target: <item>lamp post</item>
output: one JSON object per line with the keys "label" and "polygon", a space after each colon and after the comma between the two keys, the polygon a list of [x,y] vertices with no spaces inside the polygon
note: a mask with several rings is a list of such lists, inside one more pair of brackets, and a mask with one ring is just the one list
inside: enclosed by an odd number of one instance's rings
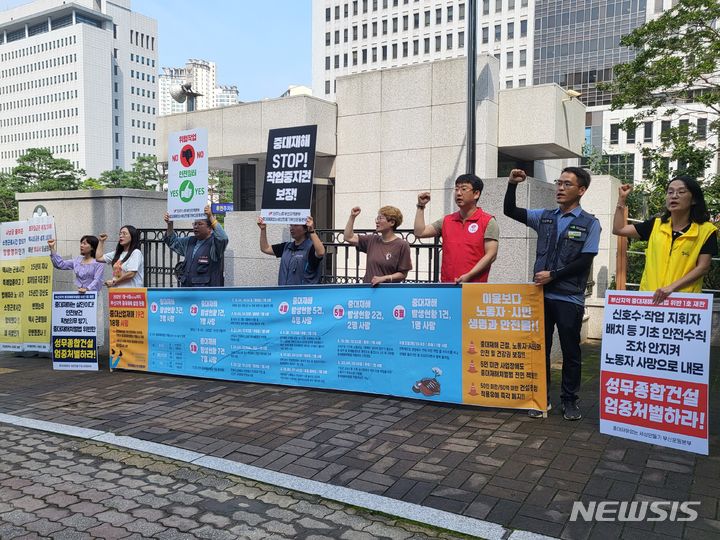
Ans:
{"label": "lamp post", "polygon": [[467,29],[467,124],[466,133],[466,171],[471,174],[475,174],[476,148],[476,117],[475,113],[476,103],[476,31],[477,22],[476,9],[476,0],[468,0],[467,3],[468,10],[467,17],[468,24]]}

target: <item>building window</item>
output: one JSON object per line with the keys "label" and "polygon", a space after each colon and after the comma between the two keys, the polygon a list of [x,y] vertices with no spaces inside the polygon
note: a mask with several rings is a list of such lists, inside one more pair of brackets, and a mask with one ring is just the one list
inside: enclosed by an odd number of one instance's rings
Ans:
{"label": "building window", "polygon": [[527,20],[521,20],[520,23],[520,37],[527,37],[527,29],[528,27]]}
{"label": "building window", "polygon": [[331,44],[331,34],[330,32],[326,32],[325,39],[326,46],[330,46]]}
{"label": "building window", "polygon": [[383,35],[387,35],[388,31],[388,28],[387,19],[384,19],[382,22],[382,33]]}
{"label": "building window", "polygon": [[501,25],[497,24],[494,28],[494,39],[496,43],[499,43],[501,39]]}
{"label": "building window", "polygon": [[514,10],[515,8],[515,0],[508,0],[508,10]]}
{"label": "building window", "polygon": [[461,21],[465,19],[465,5],[464,3],[460,3],[458,7],[458,17]]}
{"label": "building window", "polygon": [[330,94],[330,82],[331,81],[327,80],[325,82],[325,94],[328,95]]}
{"label": "building window", "polygon": [[331,9],[329,6],[325,11],[325,16],[326,22],[332,21],[331,20]]}
{"label": "building window", "polygon": [[387,47],[388,46],[384,45],[382,47],[382,60],[385,61],[387,60]]}
{"label": "building window", "polygon": [[430,10],[428,10],[424,12],[424,26],[426,27],[430,25],[431,21],[431,14]]}
{"label": "building window", "polygon": [[707,118],[698,118],[697,123],[696,133],[699,140],[705,140],[707,137]]}
{"label": "building window", "polygon": [[525,87],[526,85],[526,79],[522,78],[518,80],[518,87]]}
{"label": "building window", "polygon": [[485,15],[489,14],[489,12],[490,0],[483,0],[483,8],[482,12],[484,16]]}
{"label": "building window", "polygon": [[435,37],[435,52],[440,52],[441,50],[441,35],[440,37],[439,35]]}
{"label": "building window", "polygon": [[495,12],[497,13],[501,13],[502,11],[502,0],[496,0],[495,5]]}
{"label": "building window", "polygon": [[393,33],[397,33],[398,31],[398,18],[396,17],[395,16],[392,20],[392,29]]}
{"label": "building window", "polygon": [[358,29],[357,25],[355,25],[352,27],[353,33],[353,41],[356,41],[358,38]]}
{"label": "building window", "polygon": [[415,29],[419,29],[420,25],[420,15],[419,13],[415,13],[413,16],[413,28]]}
{"label": "building window", "polygon": [[514,39],[514,22],[508,22],[507,25],[507,39]]}
{"label": "building window", "polygon": [[626,131],[626,143],[630,144],[634,144],[636,141],[636,131],[637,130],[633,129],[632,130]]}
{"label": "building window", "polygon": [[430,39],[431,38],[428,37],[424,38],[424,52],[425,54],[429,54],[430,52]]}
{"label": "building window", "polygon": [[348,28],[345,28],[343,31],[343,37],[344,43],[347,43],[349,38],[349,35]]}
{"label": "building window", "polygon": [[437,24],[441,24],[442,22],[442,10],[441,8],[437,8],[436,11],[435,23]]}
{"label": "building window", "polygon": [[371,60],[373,63],[377,62],[377,47],[373,47],[371,50]]}
{"label": "building window", "polygon": [[367,49],[363,49],[362,52],[362,64],[367,64]]}
{"label": "building window", "polygon": [[453,48],[453,35],[454,34],[450,33],[446,35],[446,49],[448,50],[452,50]]}
{"label": "building window", "polygon": [[329,56],[325,57],[325,70],[329,70],[330,68],[330,64],[331,60]]}
{"label": "building window", "polygon": [[465,43],[464,42],[465,38],[464,37],[464,31],[459,31],[458,34],[458,48],[464,48]]}
{"label": "building window", "polygon": [[357,55],[357,51],[352,51],[352,65],[355,66],[356,66],[358,62]]}
{"label": "building window", "polygon": [[409,17],[408,15],[404,15],[403,18],[403,30],[406,31],[409,29]]}
{"label": "building window", "polygon": [[336,30],[334,34],[334,42],[336,45],[340,43],[340,31],[338,30]]}
{"label": "building window", "polygon": [[643,142],[652,142],[653,140],[653,123],[654,122],[650,121],[648,122],[644,122],[644,133]]}
{"label": "building window", "polygon": [[610,127],[610,138],[609,140],[610,144],[618,144],[619,142],[619,124],[611,124]]}
{"label": "building window", "polygon": [[413,41],[413,55],[415,56],[419,55],[419,41],[420,40],[416,39],[414,40]]}
{"label": "building window", "polygon": [[506,83],[506,89],[512,89],[513,87],[513,81],[511,80],[507,80]]}
{"label": "building window", "polygon": [[392,59],[397,59],[397,43],[393,43],[392,46]]}
{"label": "building window", "polygon": [[508,51],[506,54],[506,66],[507,68],[511,68],[513,67],[514,59],[514,55],[512,51]]}
{"label": "building window", "polygon": [[668,132],[671,128],[671,121],[669,120],[662,120],[661,123],[661,138],[663,138]]}
{"label": "building window", "polygon": [[363,24],[362,27],[362,38],[365,39],[368,37],[368,31],[367,24]]}
{"label": "building window", "polygon": [[340,57],[339,55],[335,55],[334,60],[334,65],[335,69],[338,69],[340,66]]}
{"label": "building window", "polygon": [[453,10],[453,6],[448,6],[447,9],[447,22],[449,23],[453,21],[454,15]]}
{"label": "building window", "polygon": [[378,28],[377,23],[375,20],[372,24],[372,35],[373,37],[377,37],[378,33]]}
{"label": "building window", "polygon": [[404,42],[403,43],[403,57],[407,57],[409,52],[409,46],[407,41],[406,41]]}
{"label": "building window", "polygon": [[335,13],[335,20],[341,19],[340,18],[340,6],[338,5],[339,6],[335,6],[334,15]]}
{"label": "building window", "polygon": [[527,52],[525,49],[521,49],[519,53],[520,54],[519,59],[519,64],[521,67],[525,67],[527,63]]}
{"label": "building window", "polygon": [[482,30],[482,42],[483,44],[487,44],[489,41],[489,28],[487,27],[483,27]]}

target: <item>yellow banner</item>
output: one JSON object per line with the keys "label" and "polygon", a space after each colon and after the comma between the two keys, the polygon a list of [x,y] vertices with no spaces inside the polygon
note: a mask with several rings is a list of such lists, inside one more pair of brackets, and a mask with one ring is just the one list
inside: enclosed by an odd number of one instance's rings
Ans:
{"label": "yellow banner", "polygon": [[144,371],[148,370],[147,339],[148,330],[147,307],[147,291],[143,288],[111,288],[109,292],[110,355],[110,369],[128,369]]}
{"label": "yellow banner", "polygon": [[462,288],[462,323],[463,403],[493,407],[547,410],[547,399],[544,334],[544,314],[543,289],[534,285],[498,284],[464,284]]}
{"label": "yellow banner", "polygon": [[22,351],[23,336],[22,332],[23,300],[25,294],[24,261],[20,259],[7,259],[0,262],[0,350],[11,351]]}

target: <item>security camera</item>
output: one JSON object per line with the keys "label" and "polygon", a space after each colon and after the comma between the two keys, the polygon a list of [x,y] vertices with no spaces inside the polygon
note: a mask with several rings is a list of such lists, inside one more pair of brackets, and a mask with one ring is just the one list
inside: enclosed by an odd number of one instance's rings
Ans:
{"label": "security camera", "polygon": [[570,97],[571,98],[576,98],[581,96],[583,94],[580,92],[572,89],[569,89],[565,90],[566,95]]}

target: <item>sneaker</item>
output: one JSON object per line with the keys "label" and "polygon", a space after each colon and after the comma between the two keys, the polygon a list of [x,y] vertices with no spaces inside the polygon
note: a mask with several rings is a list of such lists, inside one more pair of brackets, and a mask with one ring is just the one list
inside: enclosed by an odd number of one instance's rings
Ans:
{"label": "sneaker", "polygon": [[582,414],[576,400],[574,401],[564,401],[562,405],[564,419],[574,421],[582,419]]}
{"label": "sneaker", "polygon": [[[530,418],[541,418],[545,417],[546,413],[544,411],[535,409],[529,409],[527,413]],[[549,412],[552,408],[552,406],[549,402],[547,410]]]}

